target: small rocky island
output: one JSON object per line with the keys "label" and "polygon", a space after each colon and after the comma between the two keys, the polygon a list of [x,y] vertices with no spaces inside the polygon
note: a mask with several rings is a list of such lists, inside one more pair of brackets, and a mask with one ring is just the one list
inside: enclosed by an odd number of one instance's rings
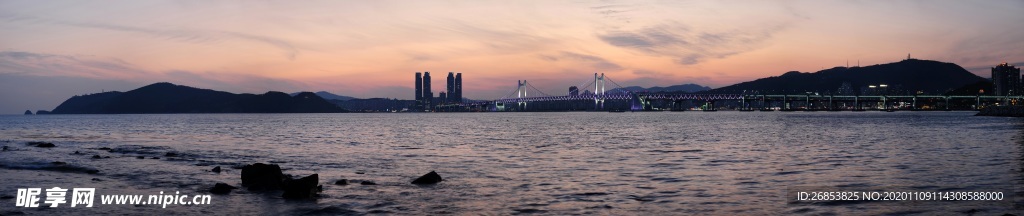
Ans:
{"label": "small rocky island", "polygon": [[175,113],[338,113],[347,111],[310,92],[303,92],[292,96],[282,92],[271,91],[263,94],[239,94],[165,83],[156,83],[126,92],[117,91],[75,96],[65,101],[53,110],[51,114],[152,114]]}

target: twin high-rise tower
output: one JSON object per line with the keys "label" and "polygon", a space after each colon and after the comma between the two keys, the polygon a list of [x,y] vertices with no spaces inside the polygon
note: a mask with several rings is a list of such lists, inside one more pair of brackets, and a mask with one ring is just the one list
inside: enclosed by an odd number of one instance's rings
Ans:
{"label": "twin high-rise tower", "polygon": [[435,104],[439,103],[441,104],[462,103],[462,77],[460,73],[449,72],[447,79],[447,93],[442,91],[439,95],[438,101],[435,102],[431,88],[431,80],[429,72],[419,73],[421,72],[416,72],[415,95],[416,105],[416,109],[423,111],[432,110]]}

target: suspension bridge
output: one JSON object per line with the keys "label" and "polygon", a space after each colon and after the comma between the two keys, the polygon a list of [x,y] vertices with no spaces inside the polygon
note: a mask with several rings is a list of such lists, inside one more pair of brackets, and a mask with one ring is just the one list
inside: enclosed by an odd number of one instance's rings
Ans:
{"label": "suspension bridge", "polygon": [[674,111],[691,110],[716,111],[723,105],[731,109],[743,111],[788,111],[849,110],[858,111],[871,109],[880,110],[922,110],[978,109],[984,105],[999,103],[1009,103],[1024,102],[1024,96],[955,95],[837,95],[808,92],[804,94],[768,94],[755,91],[745,91],[739,94],[711,94],[632,91],[622,86],[603,74],[595,73],[593,79],[587,79],[572,87],[564,94],[550,94],[543,92],[526,80],[519,80],[513,89],[498,99],[465,103],[443,104],[435,107],[435,111],[571,111],[575,110],[602,111],[637,111],[670,110]]}

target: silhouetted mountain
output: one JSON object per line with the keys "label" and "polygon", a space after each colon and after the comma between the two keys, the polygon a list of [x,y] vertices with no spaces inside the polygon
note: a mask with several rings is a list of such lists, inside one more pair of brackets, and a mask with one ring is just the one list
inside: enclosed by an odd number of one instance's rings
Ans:
{"label": "silhouetted mountain", "polygon": [[919,91],[930,94],[941,94],[971,84],[988,80],[969,72],[956,64],[927,60],[909,59],[897,62],[863,67],[837,67],[812,73],[804,73],[793,71],[776,76],[754,80],[707,91],[704,93],[740,93],[744,91],[757,91],[770,94],[816,92],[827,94],[832,93],[839,94],[838,90],[844,83],[848,83],[853,93],[859,93],[869,85],[876,85],[885,84],[889,86],[889,92],[893,94],[910,94]]}
{"label": "silhouetted mountain", "polygon": [[126,92],[108,92],[72,97],[64,102],[52,111],[53,114],[110,114],[133,113],[320,113],[345,112],[345,110],[327,101],[313,93],[305,92],[290,96],[284,93],[271,91],[260,95],[250,94],[235,94],[226,92],[176,85],[169,83],[156,83]]}
{"label": "silhouetted mountain", "polygon": [[[354,99],[358,99],[357,98],[346,96],[338,95],[328,92],[324,91],[321,91],[314,93],[318,96],[324,99],[329,101],[332,100],[338,100],[345,101]],[[289,95],[294,96],[298,94],[302,92],[295,92],[297,93],[292,93]]]}
{"label": "silhouetted mountain", "polygon": [[984,81],[980,81],[972,84],[965,85],[959,88],[953,90],[946,93],[948,95],[974,95],[979,94],[979,89],[982,92],[981,95],[993,95],[994,89],[994,85],[989,79]]}
{"label": "silhouetted mountain", "polygon": [[688,92],[686,93],[710,90],[712,88],[708,87],[695,84],[684,84],[680,85],[675,85],[664,87],[659,87],[657,86],[649,88],[644,88],[639,86],[635,86],[623,87],[622,89],[635,92]]}

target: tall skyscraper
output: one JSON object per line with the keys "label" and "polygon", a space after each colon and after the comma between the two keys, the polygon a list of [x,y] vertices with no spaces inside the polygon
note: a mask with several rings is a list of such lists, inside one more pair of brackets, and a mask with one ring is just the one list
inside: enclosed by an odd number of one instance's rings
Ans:
{"label": "tall skyscraper", "polygon": [[1020,69],[1004,62],[992,68],[992,79],[994,86],[994,95],[998,96],[1013,95],[1022,95],[1021,76]]}
{"label": "tall skyscraper", "polygon": [[455,93],[455,98],[454,102],[457,103],[461,103],[463,98],[462,83],[462,78],[461,73],[457,73],[455,77],[455,89],[454,87]]}
{"label": "tall skyscraper", "polygon": [[446,103],[454,103],[455,89],[455,80],[454,73],[450,71],[447,77],[446,87],[447,95],[445,96],[441,96],[441,100],[442,100]]}
{"label": "tall skyscraper", "polygon": [[431,87],[431,80],[430,73],[428,72],[424,72],[423,83],[423,98],[424,110],[432,110],[433,92],[432,94]]}
{"label": "tall skyscraper", "polygon": [[414,106],[416,110],[423,110],[423,81],[421,72],[416,72],[415,77],[415,102]]}

